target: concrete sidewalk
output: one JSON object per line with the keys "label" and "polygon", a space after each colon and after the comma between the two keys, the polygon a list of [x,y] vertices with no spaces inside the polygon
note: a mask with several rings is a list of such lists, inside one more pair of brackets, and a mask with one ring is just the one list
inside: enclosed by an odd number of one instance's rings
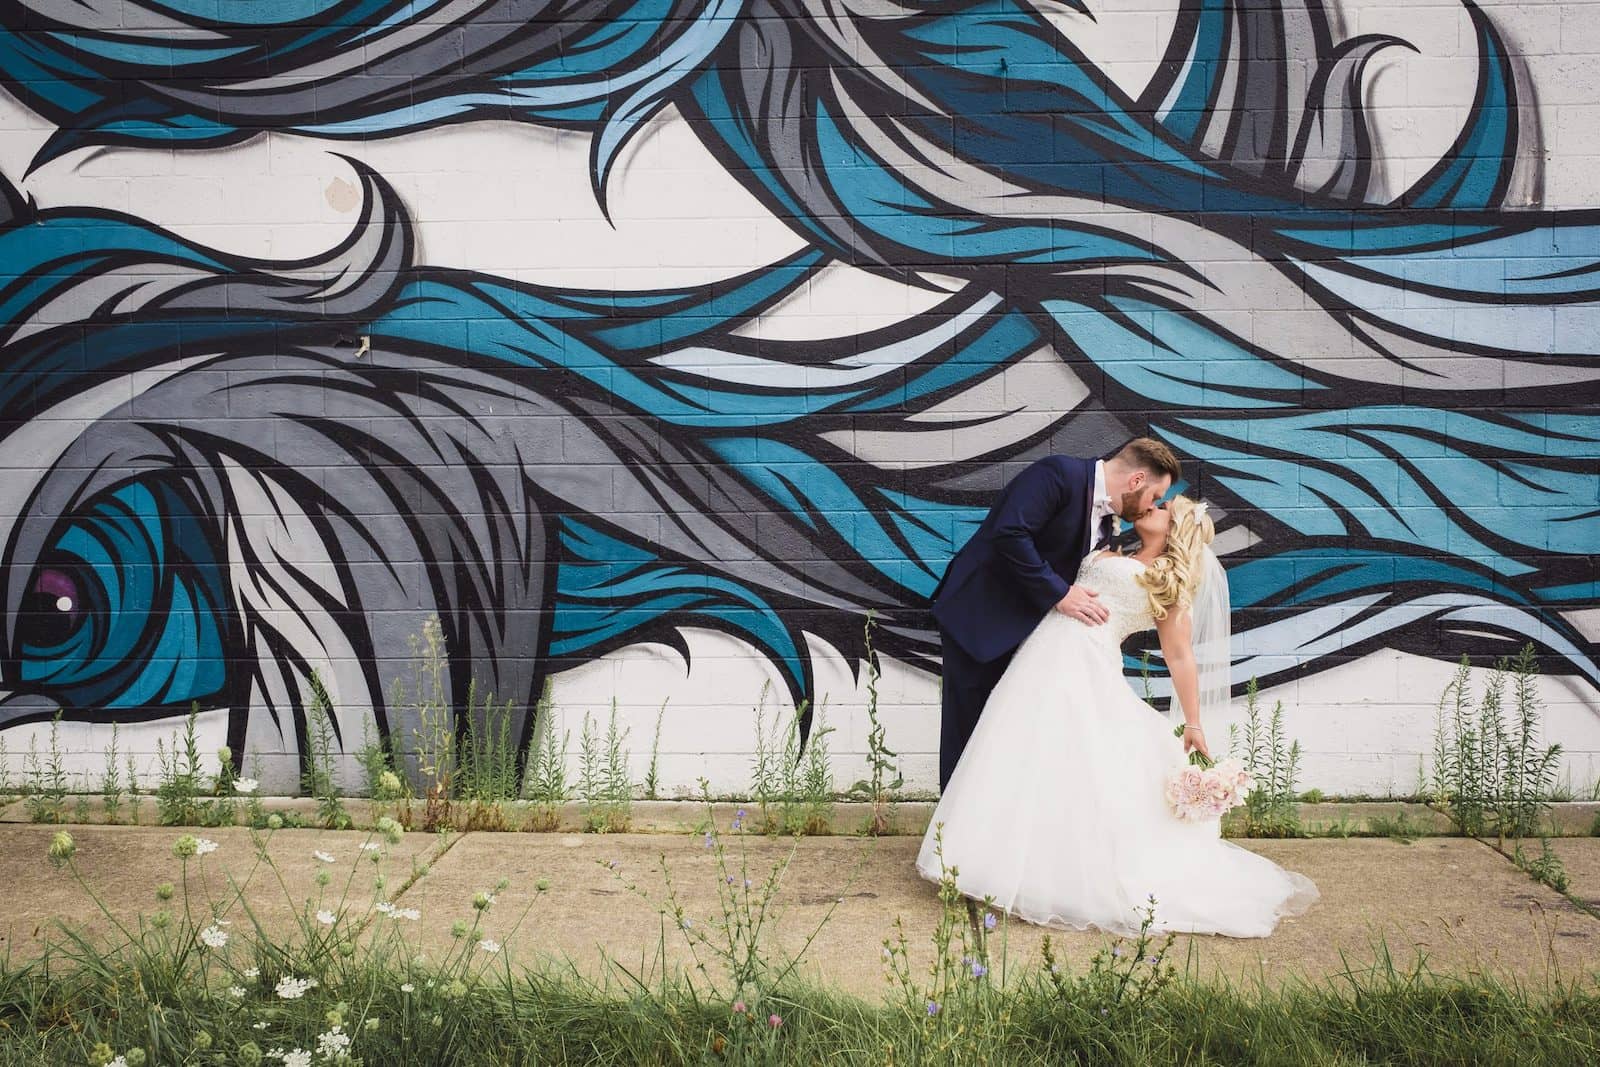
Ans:
{"label": "concrete sidewalk", "polygon": [[[1481,843],[1457,838],[1424,838],[1407,845],[1384,838],[1235,841],[1313,879],[1324,894],[1314,909],[1262,940],[1179,935],[1172,958],[1182,967],[1189,958],[1200,975],[1280,983],[1293,973],[1316,980],[1372,966],[1376,938],[1385,937],[1397,967],[1406,968],[1421,949],[1434,971],[1464,975],[1482,971],[1542,985],[1555,967],[1565,979],[1600,972],[1600,923]],[[443,953],[452,919],[473,917],[471,898],[503,877],[511,882],[486,915],[486,936],[503,938],[520,963],[565,957],[585,973],[599,975],[607,955],[634,970],[654,959],[664,926],[653,902],[664,902],[663,853],[686,913],[698,924],[722,917],[717,888],[726,886],[700,835],[444,834],[408,833],[383,861],[392,900],[421,912],[421,921],[403,928],[426,952]],[[804,838],[782,876],[774,944],[794,952],[832,907],[834,911],[805,955],[804,973],[871,997],[884,987],[881,944],[902,918],[915,962],[927,961],[938,908],[934,888],[913,872],[918,838],[859,839]],[[372,871],[359,848],[367,833],[284,829],[272,837],[271,854],[284,875],[283,885],[265,868],[250,876],[245,894],[268,930],[290,932],[293,911],[307,901],[331,907],[354,871],[347,907],[361,915],[370,908]],[[53,918],[98,934],[111,926],[65,870],[51,868],[45,854],[56,826],[0,825],[0,884],[8,889],[0,945],[15,960],[36,955]],[[181,868],[170,848],[182,829],[72,825],[80,870],[120,919],[157,911],[156,883],[178,880]],[[228,875],[243,881],[255,860],[247,831],[230,828],[192,832],[218,842],[218,851],[190,865],[192,887],[220,896]],[[1600,905],[1600,838],[1567,838],[1552,842],[1571,876],[1573,895]],[[725,835],[735,878],[742,850],[757,886],[792,851],[790,840]],[[1080,967],[1109,937],[1091,932],[1049,931],[1067,962]],[[1012,967],[1035,960],[1044,930],[1013,922],[1005,926]],[[320,900],[314,880],[318,850],[334,857],[333,882]],[[681,932],[668,927],[664,939],[672,964],[687,962]],[[650,894],[650,902],[629,891],[606,864],[614,861],[620,874]],[[513,937],[510,929],[532,900],[533,907]],[[550,889],[535,901],[538,880],[548,878]],[[413,869],[427,871],[400,892]]]}

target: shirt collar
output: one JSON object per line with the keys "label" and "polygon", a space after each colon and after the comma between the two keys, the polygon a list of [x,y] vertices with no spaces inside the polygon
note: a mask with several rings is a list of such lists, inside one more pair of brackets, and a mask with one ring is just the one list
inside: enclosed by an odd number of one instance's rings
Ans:
{"label": "shirt collar", "polygon": [[1108,505],[1112,502],[1106,488],[1105,465],[1104,460],[1097,460],[1094,469],[1093,501],[1095,505]]}

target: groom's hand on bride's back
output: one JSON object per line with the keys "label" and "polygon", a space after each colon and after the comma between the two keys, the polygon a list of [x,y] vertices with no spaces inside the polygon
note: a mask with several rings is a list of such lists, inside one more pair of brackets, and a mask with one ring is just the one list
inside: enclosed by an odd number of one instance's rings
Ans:
{"label": "groom's hand on bride's back", "polygon": [[1109,610],[1099,603],[1096,592],[1081,585],[1073,585],[1062,599],[1054,606],[1054,610],[1090,625],[1097,625],[1105,622],[1109,617]]}

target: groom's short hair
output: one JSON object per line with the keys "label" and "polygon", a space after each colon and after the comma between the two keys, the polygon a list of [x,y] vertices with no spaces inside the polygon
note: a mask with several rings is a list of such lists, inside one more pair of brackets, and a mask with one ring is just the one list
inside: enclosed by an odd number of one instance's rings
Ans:
{"label": "groom's short hair", "polygon": [[1168,446],[1157,440],[1147,437],[1140,437],[1127,442],[1116,454],[1115,458],[1133,468],[1145,470],[1155,479],[1165,474],[1175,482],[1181,478],[1181,468],[1178,459]]}

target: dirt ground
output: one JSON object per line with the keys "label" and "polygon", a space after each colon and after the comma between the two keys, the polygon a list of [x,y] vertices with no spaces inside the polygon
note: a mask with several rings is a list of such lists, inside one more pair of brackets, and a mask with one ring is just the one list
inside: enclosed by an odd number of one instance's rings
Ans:
{"label": "dirt ground", "polygon": [[[927,961],[939,908],[934,888],[915,873],[916,837],[775,839],[728,835],[725,872],[698,834],[409,834],[383,858],[387,894],[397,905],[421,912],[416,922],[401,921],[420,951],[442,955],[449,945],[452,919],[473,919],[472,895],[509,879],[484,917],[484,935],[499,940],[520,964],[562,963],[591,976],[657,968],[693,964],[682,931],[659,912],[667,904],[663,859],[685,916],[702,931],[723,916],[720,894],[760,884],[781,864],[771,945],[787,953],[803,950],[802,973],[870,997],[885,986],[882,943],[902,922],[914,964]],[[1239,844],[1313,879],[1323,896],[1311,910],[1261,939],[1179,935],[1169,958],[1203,976],[1277,985],[1296,975],[1315,982],[1371,967],[1380,936],[1401,969],[1423,955],[1432,971],[1465,975],[1482,971],[1540,986],[1556,969],[1566,979],[1600,971],[1600,922],[1519,870],[1483,843],[1453,838],[1422,838],[1408,845],[1387,839],[1238,840]],[[268,936],[291,937],[297,909],[370,911],[375,870],[360,844],[377,839],[361,832],[279,831],[269,843],[274,866],[260,863],[244,829],[197,831],[219,847],[188,867],[194,907],[238,893],[251,904]],[[0,825],[0,884],[7,888],[0,946],[13,960],[38,955],[56,920],[93,934],[110,933],[112,923],[68,873],[51,867],[45,857],[54,826]],[[165,906],[154,894],[158,882],[179,882],[183,868],[170,849],[180,829],[72,825],[80,870],[117,920],[131,924]],[[1002,924],[1008,969],[1037,965],[1039,945],[1047,931],[1064,959],[1079,966],[1111,938],[1096,932],[1048,931],[1014,922]],[[1554,842],[1581,899],[1600,902],[1600,838],[1567,838]],[[328,867],[333,881],[320,891],[313,880],[318,867]],[[248,921],[235,904],[232,930],[248,929]]]}

